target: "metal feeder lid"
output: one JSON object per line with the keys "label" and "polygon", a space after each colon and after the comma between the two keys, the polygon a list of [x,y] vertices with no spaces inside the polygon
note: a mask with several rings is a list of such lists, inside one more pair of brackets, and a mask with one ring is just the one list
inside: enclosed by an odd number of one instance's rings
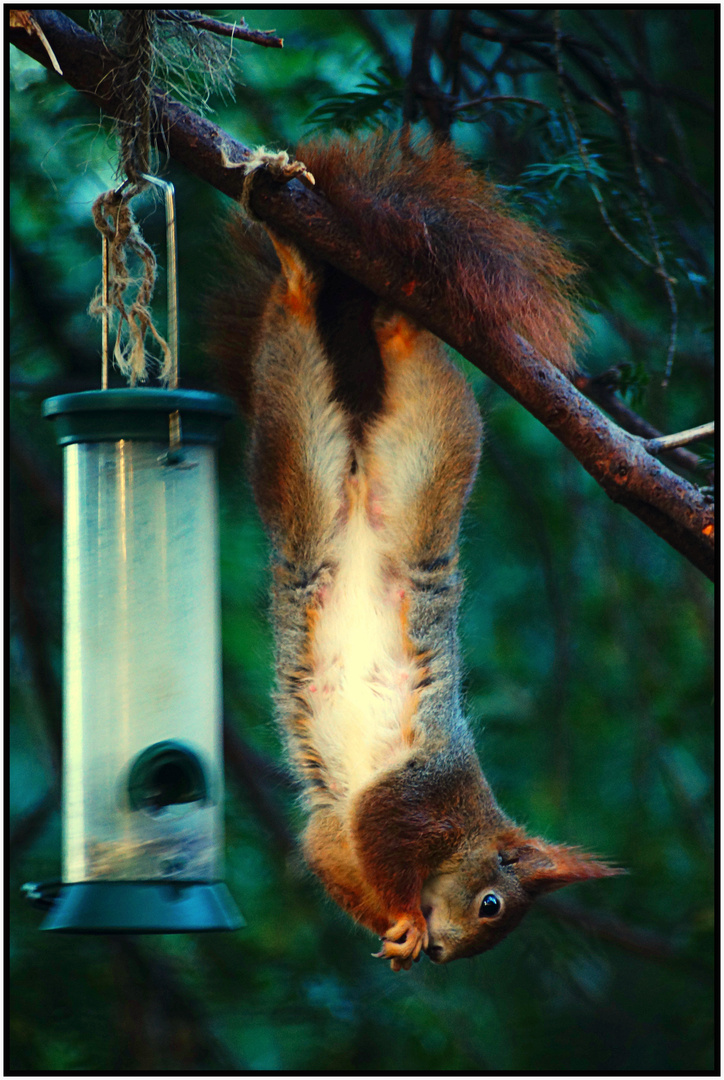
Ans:
{"label": "metal feeder lid", "polygon": [[223,424],[235,414],[234,402],[224,396],[197,390],[168,390],[157,388],[119,388],[66,394],[46,399],[42,405],[43,416],[55,422],[58,444],[63,445],[79,442],[115,441],[121,439],[167,442],[169,435],[169,416],[177,411],[180,416],[183,443],[216,443]]}

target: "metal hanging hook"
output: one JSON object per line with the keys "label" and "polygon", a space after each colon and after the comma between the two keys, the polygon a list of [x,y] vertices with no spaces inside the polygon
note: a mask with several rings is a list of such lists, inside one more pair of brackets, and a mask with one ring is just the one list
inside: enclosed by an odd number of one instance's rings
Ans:
{"label": "metal hanging hook", "polygon": [[[177,262],[177,245],[175,199],[175,192],[173,184],[147,174],[141,174],[143,179],[163,189],[166,216],[167,266],[167,324],[168,344],[171,354],[171,373],[168,384],[170,389],[177,389],[179,379],[178,344]],[[167,464],[178,464],[181,460],[181,448],[182,440],[180,410],[175,410],[169,414],[169,448],[166,457]]]}
{"label": "metal hanging hook", "polygon": [[104,391],[108,388],[109,357],[108,352],[109,318],[109,243],[105,232],[102,236],[102,362],[101,387]]}
{"label": "metal hanging hook", "polygon": [[168,343],[172,360],[169,389],[177,389],[179,379],[178,340],[177,266],[177,245],[175,199],[175,192],[173,184],[148,174],[141,174],[142,178],[152,184],[163,189],[166,217],[167,269],[167,323]]}

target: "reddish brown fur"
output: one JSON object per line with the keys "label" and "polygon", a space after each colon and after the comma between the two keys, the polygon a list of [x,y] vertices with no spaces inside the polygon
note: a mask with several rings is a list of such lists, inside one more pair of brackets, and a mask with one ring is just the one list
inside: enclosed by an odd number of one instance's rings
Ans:
{"label": "reddish brown fur", "polygon": [[[477,468],[480,435],[479,416],[465,407],[458,380],[436,370],[435,381],[436,400],[433,412],[424,415],[425,380],[431,364],[430,350],[440,346],[430,333],[413,325],[405,315],[397,313],[379,322],[375,333],[387,368],[384,402],[385,423],[388,427],[395,418],[399,419],[400,437],[405,429],[416,429],[423,423],[431,443],[439,448],[434,467],[415,499],[414,514],[406,504],[403,521],[399,522],[406,546],[415,553],[415,559],[422,562],[432,552],[452,552],[457,538],[460,516]],[[377,462],[374,452],[367,461],[372,485],[384,490],[391,473],[390,462]],[[415,395],[405,373],[417,375],[419,386]]]}
{"label": "reddish brown fur", "polygon": [[[396,250],[409,262],[411,276],[405,291],[412,295],[419,279],[427,281],[454,279],[459,285],[451,301],[457,305],[450,317],[461,324],[481,319],[494,347],[509,348],[509,330],[517,331],[550,360],[567,371],[573,367],[572,350],[583,336],[573,294],[578,268],[554,241],[509,212],[494,185],[468,166],[450,145],[427,140],[412,148],[400,138],[381,133],[365,141],[339,139],[331,143],[313,142],[299,145],[297,153],[315,176],[317,187],[359,230],[365,247]],[[229,274],[211,305],[211,352],[221,363],[227,389],[239,400],[245,412],[252,412],[249,365],[239,362],[239,352],[252,356],[263,329],[266,302],[280,273],[280,262],[263,227],[238,215],[230,224],[228,246]]]}
{"label": "reddish brown fur", "polygon": [[407,291],[413,293],[417,278],[428,280],[454,278],[459,287],[456,310],[449,313],[454,320],[482,319],[492,339],[504,344],[504,329],[511,327],[562,369],[573,367],[572,348],[582,336],[572,292],[578,269],[556,242],[509,213],[494,185],[468,166],[450,144],[427,139],[412,147],[402,138],[381,132],[365,141],[339,139],[332,143],[312,142],[297,146],[297,157],[303,160],[315,177],[317,188],[358,228],[366,246],[382,251],[391,248],[402,255],[412,269]]}
{"label": "reddish brown fur", "polygon": [[[420,806],[407,805],[401,813],[399,788],[394,778],[389,782],[381,782],[362,793],[355,809],[353,819],[355,846],[367,881],[384,901],[392,921],[404,914],[419,912],[419,900],[422,883],[445,852],[454,850],[464,841],[466,832],[475,817],[474,809],[470,817],[457,819],[453,807],[447,805],[441,793],[426,791]],[[440,807],[433,805],[438,795]]]}
{"label": "reddish brown fur", "polygon": [[[456,570],[458,528],[479,456],[480,419],[469,389],[446,359],[440,341],[402,315],[387,313],[370,292],[335,270],[317,265],[257,226],[235,223],[231,239],[237,265],[216,308],[216,353],[226,366],[227,380],[252,416],[252,470],[257,501],[276,548],[274,611],[278,635],[279,709],[293,762],[305,785],[311,817],[305,839],[307,859],[335,901],[359,921],[384,937],[383,951],[396,971],[411,964],[423,946],[440,963],[490,949],[519,923],[537,894],[577,881],[618,872],[572,849],[530,837],[501,812],[480,769],[461,709],[454,621],[460,588]],[[469,170],[449,147],[424,142],[414,150],[402,141],[378,136],[368,142],[301,149],[322,190],[359,231],[365,245],[400,252],[410,268],[405,291],[450,278],[461,283],[452,318],[483,321],[492,347],[503,346],[514,328],[564,368],[579,330],[568,289],[575,269],[556,246],[506,214],[492,186]],[[325,762],[314,738],[315,638],[327,587],[335,580],[336,537],[356,505],[365,509],[374,540],[384,540],[382,582],[398,612],[412,685],[398,716],[401,745],[364,785],[350,784],[348,770],[334,775],[334,754]],[[500,919],[488,918],[479,908],[485,889],[503,898]],[[303,390],[323,387],[310,403]]]}
{"label": "reddish brown fur", "polygon": [[304,841],[305,856],[310,867],[323,882],[330,896],[355,919],[380,935],[384,934],[389,925],[389,917],[379,898],[362,879],[356,858],[351,849],[349,839],[336,813],[320,808],[312,817],[306,831]]}

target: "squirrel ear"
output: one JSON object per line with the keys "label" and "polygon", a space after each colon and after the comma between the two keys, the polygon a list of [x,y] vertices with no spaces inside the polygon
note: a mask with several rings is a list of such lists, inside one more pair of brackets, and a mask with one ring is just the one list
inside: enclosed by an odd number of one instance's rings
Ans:
{"label": "squirrel ear", "polygon": [[500,860],[505,865],[514,865],[517,877],[526,891],[534,895],[551,891],[575,882],[596,878],[615,876],[627,871],[611,866],[573,847],[550,844],[540,839],[525,837],[521,843],[500,852]]}

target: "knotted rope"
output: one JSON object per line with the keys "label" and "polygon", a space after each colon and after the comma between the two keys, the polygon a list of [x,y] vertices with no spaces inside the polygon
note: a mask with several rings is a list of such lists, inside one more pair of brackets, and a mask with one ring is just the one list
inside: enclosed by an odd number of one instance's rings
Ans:
{"label": "knotted rope", "polygon": [[[119,188],[107,191],[97,198],[92,209],[95,224],[107,244],[107,285],[91,302],[89,313],[95,316],[106,316],[111,326],[115,315],[117,324],[113,356],[116,365],[132,386],[148,379],[148,359],[145,347],[146,335],[149,331],[160,347],[162,354],[157,374],[160,381],[168,382],[173,366],[172,354],[167,342],[155,328],[149,307],[156,283],[157,267],[154,252],[144,240],[134,219],[130,203],[147,185],[144,174],[149,172],[151,148],[151,99],[154,63],[153,43],[156,20],[155,9],[132,9],[124,12],[121,25],[125,59],[119,66],[116,78],[123,101],[123,114],[120,120],[120,156],[119,173],[124,173],[126,178]],[[129,253],[140,263],[140,275],[132,274],[128,266]],[[126,298],[127,290],[135,287],[136,293],[129,304]]]}

